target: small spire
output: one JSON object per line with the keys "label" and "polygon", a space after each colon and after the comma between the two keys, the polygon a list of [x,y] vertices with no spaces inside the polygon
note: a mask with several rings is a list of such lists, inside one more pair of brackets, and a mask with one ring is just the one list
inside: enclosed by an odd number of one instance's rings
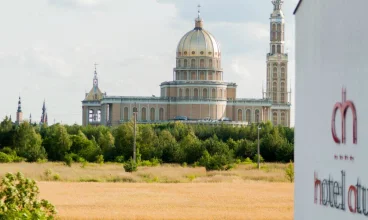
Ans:
{"label": "small spire", "polygon": [[32,122],[32,117],[30,113],[29,120],[30,125]]}
{"label": "small spire", "polygon": [[274,10],[281,10],[281,7],[284,2],[283,0],[273,0],[271,1],[274,6]]}
{"label": "small spire", "polygon": [[22,112],[21,107],[21,98],[19,95],[18,108],[17,112]]}
{"label": "small spire", "polygon": [[201,30],[203,27],[203,21],[201,17],[200,16],[200,7],[202,6],[198,5],[197,8],[198,6],[198,16],[195,20],[195,28],[193,29],[197,30]]}
{"label": "small spire", "polygon": [[97,65],[98,65],[95,61],[94,67],[95,65],[95,75],[97,75]]}

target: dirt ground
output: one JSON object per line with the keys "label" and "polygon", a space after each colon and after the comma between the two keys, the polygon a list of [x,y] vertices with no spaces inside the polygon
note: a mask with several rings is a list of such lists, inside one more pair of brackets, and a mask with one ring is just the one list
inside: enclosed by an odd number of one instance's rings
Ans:
{"label": "dirt ground", "polygon": [[293,197],[294,185],[290,183],[277,183],[249,181],[248,182],[230,183],[121,183],[77,182],[37,182],[40,189],[40,197],[48,200],[57,207],[59,219],[178,219],[222,219],[277,220],[293,220]]}

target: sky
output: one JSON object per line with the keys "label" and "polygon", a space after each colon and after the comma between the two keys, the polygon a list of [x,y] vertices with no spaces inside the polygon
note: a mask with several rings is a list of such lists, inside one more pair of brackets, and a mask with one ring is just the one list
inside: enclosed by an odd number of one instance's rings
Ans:
{"label": "sky", "polygon": [[[201,16],[204,22],[204,28],[212,34],[221,45],[224,80],[237,83],[237,98],[262,98],[262,86],[266,80],[266,55],[269,51],[269,18],[273,8],[270,0],[145,0],[14,0],[3,2],[0,11],[0,72],[1,76],[0,95],[2,102],[0,118],[10,115],[15,119],[19,94],[22,99],[22,109],[25,120],[32,114],[32,121],[40,121],[43,103],[45,99],[49,123],[82,124],[82,101],[93,84],[94,65],[96,62],[100,89],[108,95],[131,96],[159,96],[161,82],[172,80],[175,63],[175,53],[177,44],[183,35],[194,28],[194,20],[197,16],[197,5],[201,4]],[[286,24],[285,43],[289,53],[289,84],[294,92],[295,69],[294,50],[294,18],[293,11],[297,4],[297,0],[285,0],[283,7]],[[292,126],[294,122],[294,96],[292,92]]]}

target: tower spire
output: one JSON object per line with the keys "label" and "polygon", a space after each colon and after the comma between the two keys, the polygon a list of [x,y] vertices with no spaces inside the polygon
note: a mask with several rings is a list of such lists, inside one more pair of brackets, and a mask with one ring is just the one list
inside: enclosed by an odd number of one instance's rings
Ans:
{"label": "tower spire", "polygon": [[19,95],[18,106],[16,114],[16,123],[19,124],[23,121],[23,115],[21,107],[21,98]]}
{"label": "tower spire", "polygon": [[272,4],[274,5],[274,11],[279,10],[281,10],[281,7],[284,2],[283,0],[272,0]]}
{"label": "tower spire", "polygon": [[46,126],[48,122],[47,119],[47,113],[45,103],[45,98],[44,100],[42,110],[42,112],[40,124],[46,124]]}
{"label": "tower spire", "polygon": [[198,19],[200,19],[200,7],[201,7],[199,3],[197,7],[198,7]]}
{"label": "tower spire", "polygon": [[201,17],[200,16],[200,7],[202,6],[198,5],[197,8],[198,6],[198,16],[195,20],[195,28],[193,29],[197,30],[201,30],[203,27],[203,21]]}

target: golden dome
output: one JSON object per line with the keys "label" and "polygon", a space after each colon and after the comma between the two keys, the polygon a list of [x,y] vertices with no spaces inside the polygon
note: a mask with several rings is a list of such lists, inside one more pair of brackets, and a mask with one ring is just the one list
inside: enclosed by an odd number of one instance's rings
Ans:
{"label": "golden dome", "polygon": [[203,29],[203,21],[199,16],[195,21],[195,28],[184,35],[179,42],[177,48],[177,57],[184,56],[199,56],[214,57],[218,58],[221,56],[220,45],[213,36],[207,31]]}

